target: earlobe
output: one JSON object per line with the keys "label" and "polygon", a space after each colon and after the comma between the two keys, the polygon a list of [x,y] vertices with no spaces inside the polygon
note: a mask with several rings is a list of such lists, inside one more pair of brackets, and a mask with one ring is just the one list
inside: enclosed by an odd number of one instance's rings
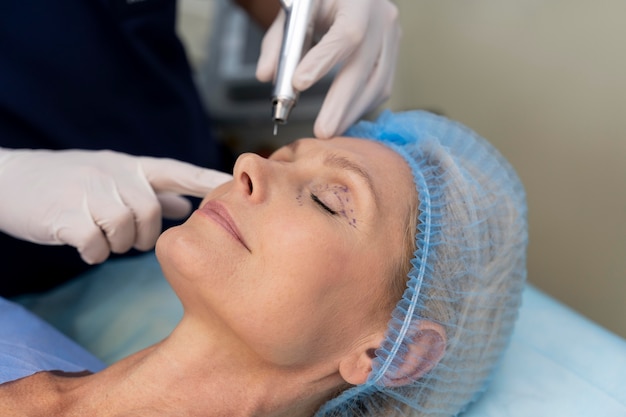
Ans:
{"label": "earlobe", "polygon": [[353,385],[357,385],[365,383],[372,369],[372,360],[376,357],[375,352],[382,342],[385,334],[381,333],[372,337],[367,341],[357,347],[342,359],[339,365],[339,373],[346,382]]}

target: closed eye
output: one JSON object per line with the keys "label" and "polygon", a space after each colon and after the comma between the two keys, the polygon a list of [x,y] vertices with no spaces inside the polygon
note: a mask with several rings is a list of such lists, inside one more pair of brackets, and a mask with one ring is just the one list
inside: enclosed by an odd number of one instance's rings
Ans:
{"label": "closed eye", "polygon": [[329,207],[315,195],[311,193],[310,195],[312,200],[322,208],[332,215],[336,215],[338,213]]}

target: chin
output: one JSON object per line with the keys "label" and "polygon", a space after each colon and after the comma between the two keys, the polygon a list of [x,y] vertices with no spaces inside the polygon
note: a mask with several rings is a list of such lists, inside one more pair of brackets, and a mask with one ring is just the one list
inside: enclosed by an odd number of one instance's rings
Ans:
{"label": "chin", "polygon": [[201,257],[202,240],[193,229],[184,224],[169,228],[160,235],[156,243],[155,252],[157,258],[165,275],[169,279],[173,276],[192,276],[198,268],[197,264]]}
{"label": "chin", "polygon": [[194,282],[198,285],[211,279],[212,275],[224,275],[230,273],[234,263],[232,251],[229,250],[230,246],[219,240],[222,232],[217,233],[206,227],[198,219],[190,218],[183,224],[169,228],[161,234],[156,243],[155,252],[164,274],[173,287],[173,281],[181,280]]}

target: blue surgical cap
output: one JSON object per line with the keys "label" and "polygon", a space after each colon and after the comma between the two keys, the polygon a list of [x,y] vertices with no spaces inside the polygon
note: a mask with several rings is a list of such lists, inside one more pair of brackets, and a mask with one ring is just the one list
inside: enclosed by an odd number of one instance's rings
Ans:
{"label": "blue surgical cap", "polygon": [[[374,122],[361,121],[347,131],[346,136],[370,139],[383,143],[402,156],[411,168],[418,198],[417,229],[415,233],[415,248],[404,293],[392,312],[384,341],[376,353],[367,383],[350,388],[324,404],[316,416],[456,416],[484,391],[508,344],[521,302],[521,294],[526,279],[527,211],[524,188],[512,166],[491,144],[464,125],[425,111],[383,112]],[[436,323],[445,330],[445,349],[442,356],[432,357],[423,341],[421,321]],[[426,372],[414,377],[405,373],[406,363],[424,363],[433,362]]]}

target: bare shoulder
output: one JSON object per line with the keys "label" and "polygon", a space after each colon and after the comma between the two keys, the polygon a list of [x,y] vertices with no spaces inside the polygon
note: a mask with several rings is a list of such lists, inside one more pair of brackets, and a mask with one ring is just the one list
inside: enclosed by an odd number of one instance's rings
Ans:
{"label": "bare shoulder", "polygon": [[0,385],[0,414],[7,417],[14,416],[21,416],[29,414],[27,410],[30,402],[28,398],[29,394],[33,397],[37,398],[36,389],[41,383],[39,373],[31,376],[5,383]]}
{"label": "bare shoulder", "polygon": [[54,412],[61,406],[61,391],[59,390],[58,377],[65,377],[82,376],[89,373],[70,373],[54,372],[41,372],[13,381],[2,384],[0,384],[0,414],[2,417],[52,415],[61,415]]}

